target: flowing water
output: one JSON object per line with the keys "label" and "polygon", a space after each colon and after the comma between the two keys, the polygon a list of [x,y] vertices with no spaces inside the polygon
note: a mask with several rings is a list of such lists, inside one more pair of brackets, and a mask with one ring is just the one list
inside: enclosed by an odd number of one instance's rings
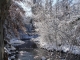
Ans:
{"label": "flowing water", "polygon": [[[55,51],[57,50],[51,51],[47,51],[49,50],[39,48],[38,44],[37,46],[33,44],[36,44],[34,43],[30,40],[22,40],[26,42],[26,43],[22,45],[17,47],[19,51],[19,54],[16,55],[18,56],[17,60],[79,60],[80,59],[80,55],[76,55],[68,53],[64,53],[63,51]],[[34,46],[33,47],[33,45],[34,45]]]}

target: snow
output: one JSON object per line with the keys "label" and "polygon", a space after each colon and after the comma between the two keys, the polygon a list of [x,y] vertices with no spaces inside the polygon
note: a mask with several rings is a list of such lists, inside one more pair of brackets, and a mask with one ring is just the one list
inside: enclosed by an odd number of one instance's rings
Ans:
{"label": "snow", "polygon": [[45,42],[41,40],[41,42],[39,38],[37,38],[32,41],[38,41],[38,43],[42,49],[43,48],[49,50],[54,50],[55,48],[56,51],[60,51],[67,52],[75,54],[80,54],[80,46],[73,45],[69,45],[68,43],[68,45],[66,44],[59,46],[55,43],[50,43],[50,44]]}
{"label": "snow", "polygon": [[[4,48],[5,52],[8,54],[13,54],[13,56],[8,56],[8,60],[10,60],[15,59],[15,55],[16,51],[15,52],[16,48],[14,46],[13,47],[9,41],[8,43]],[[12,51],[11,52],[11,50],[12,50]]]}
{"label": "snow", "polygon": [[25,52],[23,51],[18,52],[21,54],[22,54]]}
{"label": "snow", "polygon": [[[79,46],[80,41],[80,37],[79,28],[77,27],[80,27],[79,25],[80,25],[79,23],[75,21],[76,17],[75,19],[71,19],[67,20],[68,21],[63,20],[59,22],[58,21],[58,25],[56,29],[54,25],[52,31],[50,26],[50,28],[46,26],[49,26],[50,25],[49,21],[48,24],[46,23],[47,24],[43,23],[43,20],[40,24],[40,22],[35,23],[35,26],[37,27],[39,28],[37,28],[40,35],[40,36],[32,41],[35,41],[33,42],[38,41],[38,45],[39,44],[41,48],[44,48],[48,50],[54,50],[55,49],[57,51],[62,51],[71,53],[76,54],[80,54],[80,44]],[[70,24],[73,22],[78,23],[76,24]],[[74,46],[73,44],[74,40],[76,42]],[[54,30],[58,31],[56,33],[56,34],[55,36],[55,31]],[[50,39],[48,38],[50,35]],[[60,46],[58,45],[61,44]],[[56,36],[56,38],[54,37]]]}
{"label": "snow", "polygon": [[[12,46],[10,47],[9,48],[7,44],[4,48],[5,52],[8,54],[16,53],[15,52],[16,48]],[[11,51],[12,49],[13,51],[14,52]]]}
{"label": "snow", "polygon": [[16,48],[12,46],[11,45],[11,50],[16,50]]}
{"label": "snow", "polygon": [[12,39],[11,38],[10,43],[14,46],[16,46],[24,44],[25,42],[20,40]]}
{"label": "snow", "polygon": [[11,50],[16,50],[16,48],[11,45],[9,48],[9,45],[4,46],[10,51]]}
{"label": "snow", "polygon": [[[15,1],[15,3],[19,5],[25,12],[25,16],[28,17],[26,16],[31,16],[32,14],[31,10],[31,6],[29,5],[27,0],[23,0],[25,1]],[[30,2],[30,1],[29,0],[29,2]]]}
{"label": "snow", "polygon": [[35,56],[34,59],[38,58],[40,56]]}
{"label": "snow", "polygon": [[65,52],[68,52],[70,50],[70,46],[66,45],[64,46],[62,46],[62,50]]}
{"label": "snow", "polygon": [[11,59],[15,59],[15,55],[10,57]]}
{"label": "snow", "polygon": [[19,55],[22,55],[29,52],[23,51],[18,52],[21,54]]}
{"label": "snow", "polygon": [[77,42],[80,42],[80,36],[78,37],[76,37]]}
{"label": "snow", "polygon": [[12,54],[11,53],[5,46],[4,49],[8,54]]}
{"label": "snow", "polygon": [[47,59],[47,60],[51,60],[49,59],[51,58]]}
{"label": "snow", "polygon": [[71,49],[72,53],[76,54],[80,54],[80,46],[72,46],[72,51]]}
{"label": "snow", "polygon": [[[69,35],[69,36],[72,35],[74,36],[75,34],[76,38],[76,39],[79,43],[80,42],[80,38],[76,36],[78,35],[80,34],[78,34],[76,35],[77,30],[78,28],[78,24],[76,25],[71,24],[72,22],[76,22],[75,21],[77,17],[78,16],[72,16],[70,20],[69,18],[69,21],[64,20],[60,21],[57,22],[56,20],[55,22],[56,18],[55,20],[54,18],[55,23],[51,23],[51,24],[49,22],[45,23],[47,21],[43,22],[39,23],[41,22],[34,23],[36,24],[34,25],[39,27],[40,28],[34,30],[40,33],[39,34],[42,36],[40,38],[39,36],[36,40],[35,38],[34,40],[39,42],[37,43],[41,45],[39,46],[48,50],[53,50],[54,48],[57,52],[59,50],[60,51],[61,50],[65,52],[69,52],[75,54],[80,54],[80,46],[69,44],[73,42],[68,43],[70,42],[65,42],[68,44],[66,44],[63,42],[66,41],[70,40],[71,42],[72,38],[70,37],[70,38],[66,36]],[[31,7],[27,2],[29,0],[26,0],[22,1],[15,1],[15,3],[19,5],[25,12],[24,16],[25,14],[25,17],[30,16],[32,16]],[[14,39],[15,40],[10,40],[10,42],[12,45],[16,46],[26,43],[24,42],[23,41]],[[56,38],[58,39],[57,43],[61,43],[59,42],[63,43],[65,44],[60,44],[62,45],[60,46],[58,46],[55,41],[53,44],[52,42],[57,39],[53,38],[55,37],[55,32],[55,31],[53,30],[58,29],[61,30],[57,32],[59,33],[56,33],[57,34]],[[47,37],[49,37],[47,35],[51,33],[52,35],[52,36],[51,40],[52,38],[51,42],[52,41],[51,43]],[[55,26],[56,22],[58,24],[58,27]],[[53,26],[53,29],[51,29],[51,25]],[[23,54],[23,52],[19,52],[22,54]],[[31,37],[27,37],[25,38],[29,38]],[[43,59],[45,58],[43,57],[42,57]],[[62,39],[63,36],[63,41]],[[25,37],[24,35],[23,37]],[[57,28],[54,28],[55,27]]]}
{"label": "snow", "polygon": [[42,60],[46,60],[46,59],[43,55],[41,59]]}
{"label": "snow", "polygon": [[9,57],[8,60],[11,60]]}

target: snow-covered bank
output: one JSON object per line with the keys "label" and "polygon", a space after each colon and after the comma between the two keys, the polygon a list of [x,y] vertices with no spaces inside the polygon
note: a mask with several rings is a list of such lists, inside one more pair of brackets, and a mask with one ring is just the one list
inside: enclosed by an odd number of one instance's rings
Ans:
{"label": "snow-covered bank", "polygon": [[10,39],[12,40],[8,41],[5,40],[6,43],[4,47],[4,50],[8,57],[7,56],[8,60],[16,59],[17,55],[16,55],[18,52],[17,48],[14,47],[24,44],[26,42],[13,38],[15,39]]}
{"label": "snow-covered bank", "polygon": [[50,43],[50,44],[45,42],[39,41],[41,40],[37,38],[32,40],[37,43],[40,47],[41,48],[42,48],[46,49],[50,51],[51,50],[52,51],[56,50],[57,51],[61,51],[71,53],[76,54],[80,54],[80,46],[72,45],[66,45],[68,44],[60,45],[60,46],[55,43]]}
{"label": "snow-covered bank", "polygon": [[10,40],[10,44],[14,46],[18,46],[24,44],[25,42],[20,40],[12,39]]}
{"label": "snow-covered bank", "polygon": [[12,46],[8,46],[8,43],[6,47],[4,47],[4,51],[6,52],[3,53],[7,54],[7,56],[8,60],[11,60],[16,58],[16,52],[17,52],[16,48]]}
{"label": "snow-covered bank", "polygon": [[46,17],[46,20],[41,22],[42,21],[36,22],[35,23],[36,28],[37,26],[38,31],[37,31],[39,34],[41,36],[35,39],[32,40],[34,41],[38,41],[38,45],[39,44],[41,48],[44,48],[48,50],[54,50],[54,48],[57,52],[59,49],[59,51],[63,50],[62,51],[71,53],[76,54],[80,54],[80,18],[79,20],[80,15],[76,15],[76,16],[71,14],[71,17],[68,19],[60,20],[56,18],[51,20],[52,19],[47,19]]}

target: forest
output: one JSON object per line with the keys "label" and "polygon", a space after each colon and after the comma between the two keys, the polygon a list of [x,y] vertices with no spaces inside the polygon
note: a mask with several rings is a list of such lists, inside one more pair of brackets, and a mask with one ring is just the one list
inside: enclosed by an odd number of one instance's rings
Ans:
{"label": "forest", "polygon": [[[0,3],[1,4],[0,9],[0,17],[2,21],[1,23],[0,21],[1,26],[0,27],[2,33],[0,33],[0,36],[3,37],[2,39],[0,38],[1,47],[3,54],[2,56],[1,54],[2,58],[4,54],[4,60],[80,60],[80,1],[78,0],[7,0],[2,4]],[[3,50],[4,48],[4,52]]]}

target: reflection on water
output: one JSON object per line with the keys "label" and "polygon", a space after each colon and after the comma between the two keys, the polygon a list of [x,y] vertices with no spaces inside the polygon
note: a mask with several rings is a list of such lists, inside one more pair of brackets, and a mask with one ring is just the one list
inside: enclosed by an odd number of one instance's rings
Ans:
{"label": "reflection on water", "polygon": [[67,53],[61,52],[57,51],[59,52],[56,51],[50,52],[44,49],[37,48],[35,49],[31,49],[23,51],[19,51],[18,58],[17,60],[80,60],[80,55],[75,55]]}
{"label": "reflection on water", "polygon": [[34,60],[34,56],[29,52],[24,51],[20,51],[18,55],[18,60]]}
{"label": "reflection on water", "polygon": [[48,51],[44,49],[38,48],[35,44],[35,43],[30,40],[22,40],[26,43],[22,44],[24,45],[18,46],[19,52],[20,53],[16,56],[18,56],[17,60],[80,60],[80,55],[76,55],[68,53],[64,53],[63,51],[55,51],[55,49],[52,53],[52,51]]}

